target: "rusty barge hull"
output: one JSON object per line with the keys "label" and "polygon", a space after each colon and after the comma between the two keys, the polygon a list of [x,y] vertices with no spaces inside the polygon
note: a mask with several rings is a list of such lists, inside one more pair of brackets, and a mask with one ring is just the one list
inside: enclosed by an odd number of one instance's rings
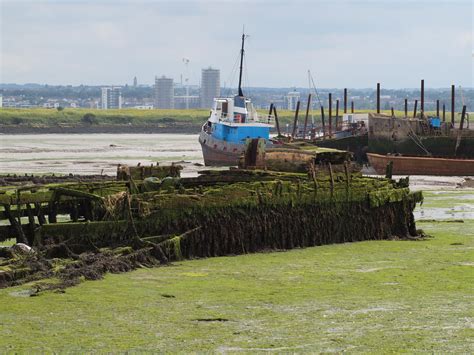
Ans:
{"label": "rusty barge hull", "polygon": [[455,150],[457,158],[458,157],[470,159],[474,159],[474,137],[463,137],[460,141],[458,149],[456,150],[457,136],[431,136],[427,137],[419,136],[419,143],[410,138],[406,138],[395,141],[391,139],[377,138],[370,138],[368,146],[369,152],[379,154],[385,154],[400,153],[398,154],[413,156],[426,154],[425,149],[433,155],[449,158],[454,156]]}
{"label": "rusty barge hull", "polygon": [[387,165],[391,162],[393,163],[392,173],[395,175],[425,175],[448,176],[474,176],[474,159],[439,158],[433,157],[405,156],[383,155],[369,153],[367,154],[370,165],[374,168],[377,173],[382,175],[385,174]]}
{"label": "rusty barge hull", "polygon": [[399,154],[407,156],[426,156],[428,152],[431,156],[451,158],[474,159],[474,130],[466,128],[462,130],[452,127],[450,123],[446,122],[442,122],[440,128],[434,128],[429,126],[429,122],[424,119],[416,118],[405,118],[374,114],[369,114],[369,123],[368,152],[382,155],[389,154]]}

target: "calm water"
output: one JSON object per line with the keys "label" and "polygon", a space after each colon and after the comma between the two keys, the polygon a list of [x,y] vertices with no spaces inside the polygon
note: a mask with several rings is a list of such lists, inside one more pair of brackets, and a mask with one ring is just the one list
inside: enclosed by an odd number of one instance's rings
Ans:
{"label": "calm water", "polygon": [[135,165],[139,162],[143,165],[158,162],[167,163],[180,161],[185,167],[184,175],[193,174],[200,168],[193,164],[203,163],[201,150],[197,135],[171,134],[41,134],[37,135],[0,135],[0,173],[58,173],[97,174],[101,173],[115,175],[117,163]]}

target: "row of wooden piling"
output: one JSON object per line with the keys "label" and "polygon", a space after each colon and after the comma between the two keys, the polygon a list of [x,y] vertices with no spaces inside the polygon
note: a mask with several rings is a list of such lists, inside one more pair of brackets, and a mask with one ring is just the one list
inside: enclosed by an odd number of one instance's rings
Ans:
{"label": "row of wooden piling", "polygon": [[[420,112],[423,117],[425,110],[425,84],[422,78],[420,88]],[[451,87],[451,124],[455,124],[455,86],[454,83]],[[380,114],[380,108],[381,98],[380,100],[381,88],[380,83],[377,83],[376,96],[376,109],[378,114]],[[443,101],[442,110],[442,121],[446,123],[446,106]],[[440,118],[440,101],[438,98],[436,101],[436,116]],[[404,99],[404,111],[405,117],[408,117],[408,99]],[[417,108],[418,104],[417,98],[414,102],[413,118],[415,118],[417,114],[418,110]],[[394,116],[394,107],[391,108],[392,114]]]}
{"label": "row of wooden piling", "polygon": [[[328,93],[328,128],[329,138],[332,138],[333,128],[332,103],[333,103],[332,93]],[[455,85],[451,85],[451,124],[454,125],[455,121]],[[421,80],[420,97],[420,111],[422,116],[424,115],[425,99],[425,87],[424,79]],[[306,111],[303,132],[303,138],[306,138],[306,135],[309,112],[311,105],[312,94],[310,93],[307,100]],[[292,130],[291,137],[295,138],[298,126],[298,120],[300,105],[299,99],[297,102]],[[376,111],[379,115],[381,112],[381,84],[377,82],[376,91]],[[270,106],[269,115],[274,115],[278,134],[281,135],[281,131],[276,108],[272,103]],[[344,87],[343,94],[343,113],[347,114],[347,105],[348,101],[347,97],[348,89]],[[320,107],[323,131],[326,132],[325,111],[324,107],[322,104]],[[337,99],[336,104],[335,127],[339,127],[339,99]],[[413,118],[416,118],[418,110],[418,100],[414,100]],[[442,121],[446,123],[446,106],[443,101],[442,108]],[[440,100],[436,99],[436,116],[440,118]],[[408,99],[404,99],[404,111],[405,117],[408,117]],[[351,113],[354,113],[354,101],[351,101]],[[393,107],[391,107],[392,116],[395,116]]]}

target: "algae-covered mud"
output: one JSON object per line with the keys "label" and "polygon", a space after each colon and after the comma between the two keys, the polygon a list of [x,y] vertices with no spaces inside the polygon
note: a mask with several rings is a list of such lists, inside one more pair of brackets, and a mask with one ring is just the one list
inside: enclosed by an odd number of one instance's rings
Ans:
{"label": "algae-covered mud", "polygon": [[[472,286],[473,282],[474,219],[467,219],[462,223],[426,221],[418,224],[432,237],[414,241],[374,241],[329,245],[277,253],[265,253],[175,262],[172,267],[142,268],[128,273],[107,274],[102,281],[87,281],[66,290],[40,293],[30,284],[0,290],[0,350],[14,352],[115,352],[119,351],[208,352],[338,352],[349,351],[353,353],[471,353],[474,346]],[[454,208],[455,198],[435,201],[449,208]],[[430,206],[433,195],[427,194],[423,205]]]}
{"label": "algae-covered mud", "polygon": [[195,172],[197,168],[194,164],[203,163],[201,150],[196,135],[174,134],[34,134],[30,135],[0,135],[0,158],[1,174],[15,173],[20,174],[29,173],[41,174],[45,173],[68,174],[115,174],[117,163],[135,165],[140,162],[146,164],[160,162],[184,161],[185,170],[184,175]]}

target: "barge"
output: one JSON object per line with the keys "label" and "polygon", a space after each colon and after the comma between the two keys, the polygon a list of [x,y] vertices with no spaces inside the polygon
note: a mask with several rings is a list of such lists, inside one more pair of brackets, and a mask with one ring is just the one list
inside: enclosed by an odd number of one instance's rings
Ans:
{"label": "barge", "polygon": [[382,175],[385,174],[387,165],[392,163],[392,173],[395,175],[424,175],[447,176],[474,176],[474,159],[446,158],[412,156],[390,155],[385,155],[370,153],[367,154],[370,164],[378,174]]}

